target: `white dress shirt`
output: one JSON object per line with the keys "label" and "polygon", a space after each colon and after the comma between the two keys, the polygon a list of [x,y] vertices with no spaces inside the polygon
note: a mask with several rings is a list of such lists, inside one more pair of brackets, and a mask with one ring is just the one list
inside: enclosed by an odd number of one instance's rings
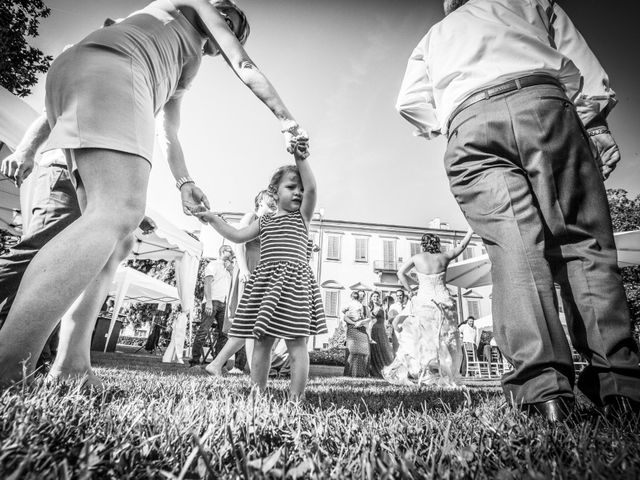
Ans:
{"label": "white dress shirt", "polygon": [[576,106],[582,122],[586,124],[600,112],[606,115],[616,102],[615,93],[609,86],[608,77],[597,59],[564,11],[552,0],[471,0],[432,27],[419,43],[411,55],[402,84],[396,107],[404,118],[417,127],[416,135],[430,138],[446,133],[447,122],[454,109],[472,93],[520,77],[533,74],[546,74],[558,79]]}
{"label": "white dress shirt", "polygon": [[225,302],[230,289],[231,277],[230,272],[225,268],[225,264],[222,260],[219,259],[212,261],[205,267],[204,276],[205,278],[209,276],[213,277],[211,285],[211,300],[217,300],[215,301]]}
{"label": "white dress shirt", "polygon": [[474,327],[470,326],[467,322],[459,326],[459,331],[462,337],[462,341],[465,343],[472,343],[477,346],[479,344],[480,336],[480,331]]}

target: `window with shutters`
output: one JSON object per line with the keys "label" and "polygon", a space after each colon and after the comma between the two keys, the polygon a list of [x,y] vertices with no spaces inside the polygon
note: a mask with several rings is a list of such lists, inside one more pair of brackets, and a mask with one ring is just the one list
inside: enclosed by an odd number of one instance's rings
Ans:
{"label": "window with shutters", "polygon": [[383,261],[385,269],[397,269],[396,244],[396,239],[383,239]]}
{"label": "window with shutters", "polygon": [[419,242],[411,242],[410,245],[410,254],[412,257],[417,254],[420,253],[422,253],[421,243]]}
{"label": "window with shutters", "polygon": [[332,260],[340,260],[341,256],[341,236],[337,235],[327,235],[327,259]]}
{"label": "window with shutters", "polygon": [[368,262],[368,238],[355,238],[355,261],[358,262],[364,262],[364,263]]}
{"label": "window with shutters", "polygon": [[474,257],[475,251],[475,247],[473,246],[467,246],[467,248],[463,251],[462,258],[463,260],[467,260],[473,257]]}
{"label": "window with shutters", "polygon": [[480,318],[480,312],[479,301],[471,300],[467,301],[468,316],[472,316],[476,319]]}
{"label": "window with shutters", "polygon": [[325,314],[329,317],[338,317],[340,309],[339,306],[339,290],[325,290]]}

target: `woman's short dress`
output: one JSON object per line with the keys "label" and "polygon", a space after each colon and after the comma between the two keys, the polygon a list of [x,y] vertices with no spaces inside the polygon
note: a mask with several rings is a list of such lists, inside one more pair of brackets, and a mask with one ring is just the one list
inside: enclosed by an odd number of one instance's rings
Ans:
{"label": "woman's short dress", "polygon": [[59,55],[52,64],[46,79],[46,108],[51,131],[44,150],[64,149],[72,169],[76,167],[70,150],[84,148],[102,148],[134,154],[144,158],[151,163],[155,136],[155,116],[171,98],[179,95],[188,87],[199,67],[202,55],[202,36],[192,24],[167,0],[153,3],[115,24],[95,31]]}
{"label": "woman's short dress", "polygon": [[228,335],[245,338],[271,336],[288,340],[313,335],[327,333],[325,316],[320,291],[313,272],[309,265],[308,231],[299,210],[280,216],[262,216],[259,221],[260,231],[260,261],[247,283],[230,330]]}

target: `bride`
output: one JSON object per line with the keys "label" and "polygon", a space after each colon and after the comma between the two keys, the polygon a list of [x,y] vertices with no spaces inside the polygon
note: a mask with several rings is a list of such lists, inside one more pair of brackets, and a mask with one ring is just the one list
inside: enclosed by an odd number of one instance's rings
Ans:
{"label": "bride", "polygon": [[421,243],[423,253],[417,254],[398,268],[398,277],[403,286],[410,292],[408,272],[415,267],[419,283],[418,291],[401,313],[392,322],[399,341],[399,346],[394,362],[383,369],[383,377],[392,384],[413,385],[412,379],[417,380],[418,384],[434,384],[442,386],[456,386],[459,375],[462,356],[460,335],[457,326],[457,314],[454,301],[446,286],[446,270],[449,263],[463,252],[470,240],[473,232],[471,228],[459,245],[455,248],[443,253],[440,249],[440,238],[430,233],[423,235]]}

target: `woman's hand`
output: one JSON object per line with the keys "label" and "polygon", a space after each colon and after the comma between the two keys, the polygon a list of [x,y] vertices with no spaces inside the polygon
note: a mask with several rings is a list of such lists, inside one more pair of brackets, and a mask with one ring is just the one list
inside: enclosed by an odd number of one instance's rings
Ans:
{"label": "woman's hand", "polygon": [[292,139],[292,152],[295,159],[299,161],[304,160],[310,156],[309,147],[309,139],[304,136],[300,136]]}
{"label": "woman's hand", "polygon": [[198,212],[211,209],[208,199],[202,190],[194,183],[185,183],[180,189],[183,211],[187,215],[193,215]]}

